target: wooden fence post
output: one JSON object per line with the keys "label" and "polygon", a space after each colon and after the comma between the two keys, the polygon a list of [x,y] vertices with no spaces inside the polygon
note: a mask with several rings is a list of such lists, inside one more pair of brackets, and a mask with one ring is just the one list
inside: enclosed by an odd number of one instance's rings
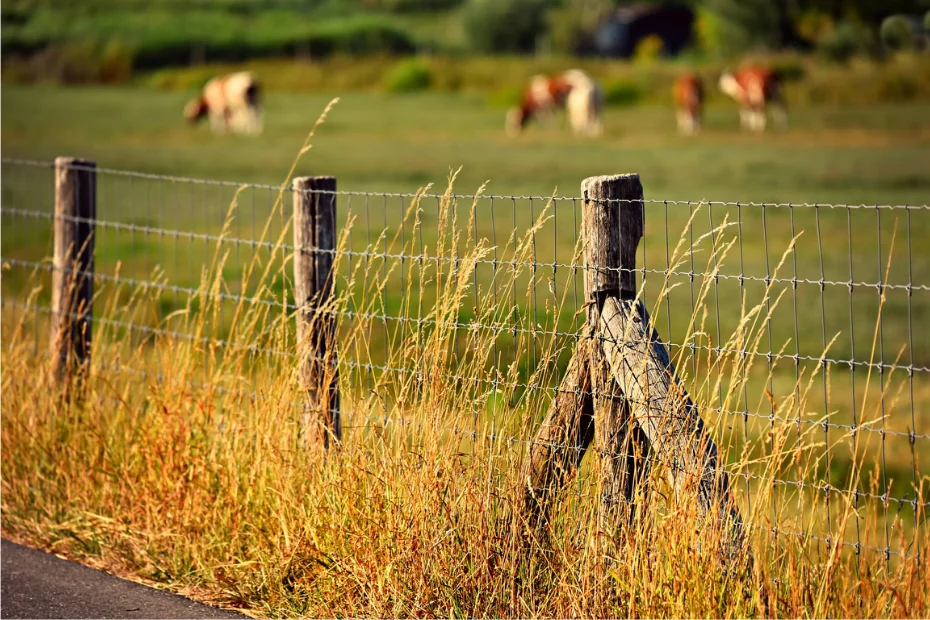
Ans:
{"label": "wooden fence post", "polygon": [[530,448],[521,476],[520,492],[522,496],[519,500],[521,515],[528,522],[519,524],[521,528],[527,526],[534,532],[540,531],[547,522],[549,506],[553,497],[561,491],[577,470],[594,435],[594,415],[589,359],[589,352],[594,343],[593,332],[586,324],[574,351],[565,374],[554,396],[547,413]]}
{"label": "wooden fence post", "polygon": [[[582,181],[584,252],[584,286],[588,309],[588,324],[600,341],[598,328],[604,303],[609,298],[633,299],[636,295],[636,251],[644,231],[642,186],[638,174],[590,177]],[[601,507],[600,522],[602,531],[610,532],[616,524],[615,517],[622,500],[633,516],[633,502],[638,486],[645,478],[647,467],[648,444],[639,429],[632,424],[629,407],[623,392],[611,376],[611,371],[600,342],[592,348],[589,359],[593,388],[596,445],[600,458]]]}
{"label": "wooden fence post", "polygon": [[[719,466],[717,449],[688,393],[675,374],[675,370],[642,302],[636,299],[635,275],[637,246],[644,229],[642,188],[637,174],[614,177],[594,177],[585,181],[585,233],[594,245],[585,255],[592,264],[586,268],[586,286],[598,301],[589,310],[597,316],[597,334],[612,377],[645,441],[633,442],[637,452],[648,442],[652,461],[663,466],[677,495],[690,492],[695,494],[700,515],[718,516],[727,530],[727,553],[731,558],[741,549],[744,539],[741,517],[731,493],[727,472]],[[610,454],[620,453],[618,442],[630,445],[623,436],[629,414],[619,417],[613,409],[604,416],[595,391],[597,435],[604,438],[603,448]],[[615,476],[613,488],[606,479],[605,503],[611,504],[610,493],[630,488],[628,475],[621,460],[608,469],[606,476]],[[609,234],[605,228],[615,231],[602,248],[598,235]],[[638,463],[633,453],[627,452],[626,468]],[[599,264],[609,266],[608,270],[598,269]],[[619,273],[619,281],[614,279],[613,273]],[[600,203],[605,201],[606,211],[601,208]]]}
{"label": "wooden fence post", "polygon": [[[629,503],[633,500],[637,481],[644,476],[647,448],[641,433],[631,428],[628,409],[621,391],[614,381],[597,337],[601,308],[607,296],[620,294],[622,289],[629,298],[635,296],[635,272],[620,272],[621,264],[635,263],[635,251],[642,234],[642,190],[638,175],[623,175],[614,177],[592,177],[583,182],[584,283],[588,314],[568,367],[533,443],[522,474],[523,498],[521,511],[532,519],[532,525],[537,529],[546,523],[549,505],[554,495],[562,489],[578,468],[592,440],[597,436],[597,450],[602,456],[602,499],[601,524],[606,528],[622,497]],[[639,210],[621,209],[619,199],[638,199]],[[621,230],[627,243],[616,243]]]}
{"label": "wooden fence post", "polygon": [[638,174],[586,178],[583,184],[584,280],[588,314],[569,366],[533,444],[523,472],[523,513],[535,518],[536,527],[545,523],[549,500],[575,471],[592,439],[601,456],[601,494],[600,530],[610,535],[621,500],[631,507],[652,463],[663,465],[677,495],[694,493],[701,516],[716,516],[725,525],[727,558],[736,559],[745,542],[741,518],[731,493],[727,473],[719,466],[717,450],[685,388],[681,383],[642,303],[636,297],[636,251],[644,232],[643,191]]}
{"label": "wooden fence post", "polygon": [[58,157],[55,161],[55,202],[51,348],[56,378],[61,382],[69,382],[75,375],[83,373],[89,363],[92,337],[92,306],[94,283],[94,235],[96,212],[96,179],[95,162],[69,157]]}
{"label": "wooden fence post", "polygon": [[328,448],[331,441],[337,443],[341,440],[340,404],[338,364],[335,337],[336,322],[332,307],[334,286],[332,268],[334,259],[336,235],[336,179],[332,177],[299,177],[294,180],[294,235],[295,243],[294,266],[297,336],[301,363],[300,373],[307,400],[304,410],[301,432],[305,441],[312,436],[322,439],[324,447]]}

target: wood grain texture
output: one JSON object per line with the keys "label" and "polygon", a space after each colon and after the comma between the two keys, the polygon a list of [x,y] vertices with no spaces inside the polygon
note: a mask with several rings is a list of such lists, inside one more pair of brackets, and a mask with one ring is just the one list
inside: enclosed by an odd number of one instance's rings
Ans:
{"label": "wood grain texture", "polygon": [[[638,174],[591,177],[584,180],[581,188],[585,199],[582,215],[583,219],[585,278],[585,296],[588,301],[587,316],[589,326],[596,330],[600,321],[601,307],[608,296],[634,296],[636,291],[635,280],[635,252],[643,233],[642,205],[643,191]],[[589,362],[593,388],[596,446],[599,457],[601,494],[600,525],[602,531],[613,531],[622,505],[632,514],[634,497],[648,467],[648,444],[631,423],[629,408],[623,393],[613,378],[601,346],[599,342],[590,352]]]}
{"label": "wood grain texture", "polygon": [[[551,502],[575,474],[591,442],[596,438],[600,464],[602,497],[600,519],[603,529],[613,529],[620,505],[631,506],[637,483],[643,479],[648,449],[641,433],[632,434],[629,410],[622,393],[614,380],[599,342],[593,339],[600,321],[600,308],[606,296],[620,296],[622,285],[627,295],[635,295],[635,251],[642,234],[642,188],[637,174],[586,178],[582,185],[583,195],[584,277],[587,317],[565,375],[531,446],[522,474],[521,513],[537,527],[546,523]],[[629,260],[627,272],[622,271],[623,260]]]}
{"label": "wood grain texture", "polygon": [[638,173],[620,175],[589,177],[583,181],[581,189],[585,198],[583,210],[583,226],[585,237],[585,290],[590,293],[619,291],[625,297],[636,296],[636,251],[644,231],[643,206],[643,190]]}
{"label": "wood grain texture", "polygon": [[634,419],[647,437],[658,463],[667,468],[669,479],[677,495],[695,494],[700,515],[713,515],[721,518],[728,528],[730,552],[739,552],[744,540],[742,521],[731,491],[728,475],[720,465],[717,449],[687,391],[678,379],[667,352],[651,325],[649,314],[640,302],[609,298],[604,304],[600,325],[601,343],[614,377],[627,399]]}
{"label": "wood grain texture", "polygon": [[302,424],[302,432],[305,439],[316,437],[326,447],[341,440],[341,432],[338,360],[335,338],[335,317],[331,311],[334,288],[332,269],[336,240],[336,179],[332,177],[302,177],[294,179],[294,269],[298,350],[301,356],[301,380],[307,399]]}
{"label": "wood grain texture", "polygon": [[530,448],[521,477],[522,487],[521,513],[534,530],[546,524],[551,501],[575,474],[594,435],[594,418],[589,359],[590,350],[594,342],[591,329],[586,327],[582,333],[564,376]]}
{"label": "wood grain texture", "polygon": [[633,421],[625,395],[611,376],[611,370],[603,353],[598,350],[591,358],[591,375],[601,375],[593,382],[599,387],[594,393],[595,447],[599,458],[600,470],[600,503],[599,518],[601,531],[610,533],[623,522],[629,522],[636,512],[636,499],[645,493],[645,485],[650,467],[649,445],[646,437]]}
{"label": "wood grain texture", "polygon": [[71,157],[58,157],[55,161],[55,201],[53,274],[52,291],[52,332],[51,343],[55,374],[59,381],[66,380],[89,363],[92,338],[92,315],[94,256],[94,221],[96,217],[96,177],[95,162]]}

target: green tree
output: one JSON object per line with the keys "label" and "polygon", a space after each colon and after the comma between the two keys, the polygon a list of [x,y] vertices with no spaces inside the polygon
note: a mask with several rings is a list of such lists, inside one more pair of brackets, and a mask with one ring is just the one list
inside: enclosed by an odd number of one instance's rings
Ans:
{"label": "green tree", "polygon": [[718,39],[716,43],[724,54],[732,54],[755,48],[776,49],[802,43],[796,32],[794,25],[800,10],[799,0],[702,0],[699,6],[714,16]]}
{"label": "green tree", "polygon": [[880,33],[882,43],[887,49],[894,50],[909,50],[914,48],[916,44],[916,39],[912,30],[911,24],[906,17],[899,15],[894,15],[885,19],[882,23]]}
{"label": "green tree", "polygon": [[930,8],[930,0],[804,0],[800,3],[802,9],[819,11],[830,15],[836,19],[854,18],[866,23],[878,26],[882,20],[892,15],[899,14],[919,15]]}
{"label": "green tree", "polygon": [[469,0],[463,7],[463,24],[473,49],[482,52],[521,52],[532,51],[535,47],[537,38],[546,31],[546,11],[553,6],[552,0]]}
{"label": "green tree", "polygon": [[717,33],[717,44],[723,53],[737,53],[756,48],[777,49],[788,47],[808,47],[814,42],[805,40],[798,35],[796,27],[799,19],[805,14],[816,13],[828,15],[836,22],[846,21],[877,31],[883,19],[895,14],[905,14],[918,15],[930,8],[930,0],[697,0],[697,6],[712,15]]}
{"label": "green tree", "polygon": [[549,33],[552,39],[553,48],[560,52],[574,52],[579,46],[579,39],[593,34],[602,19],[616,7],[616,0],[562,0],[559,4],[549,11],[547,18]]}

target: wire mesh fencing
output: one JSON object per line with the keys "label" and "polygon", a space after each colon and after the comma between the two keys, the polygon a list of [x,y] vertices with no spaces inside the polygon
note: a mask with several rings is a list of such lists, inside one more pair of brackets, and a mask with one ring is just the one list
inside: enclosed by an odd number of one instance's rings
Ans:
{"label": "wire mesh fencing", "polygon": [[[930,252],[920,243],[930,231],[929,205],[787,204],[658,200],[649,196],[645,178],[644,231],[633,270],[639,297],[720,451],[741,509],[754,526],[789,539],[804,538],[827,550],[837,545],[857,555],[918,556],[924,552],[926,496],[920,458],[930,453],[930,342],[920,323],[930,310]],[[335,190],[338,234],[332,260],[335,297],[325,311],[335,317],[342,423],[346,439],[396,431],[434,435],[466,454],[487,446],[519,463],[530,453],[539,424],[560,385],[590,304],[584,285],[585,264],[582,213],[585,197],[472,195],[445,193],[385,193]],[[202,362],[183,378],[195,389],[235,392],[253,400],[283,398],[270,377],[295,377],[300,356],[295,330],[293,188],[173,177],[97,168],[94,270],[94,347],[107,346],[107,356],[92,356],[93,370],[128,386],[171,380],[164,350],[198,351]],[[2,300],[5,349],[14,332],[42,354],[50,342],[55,171],[52,163],[4,159],[2,186]],[[409,413],[410,398],[437,388],[457,414],[429,420]],[[592,493],[592,473],[583,467],[572,486],[575,497]],[[214,372],[224,355],[240,360],[234,374]],[[302,405],[298,390],[289,390],[297,420]],[[494,474],[502,479],[514,473],[498,468]]]}

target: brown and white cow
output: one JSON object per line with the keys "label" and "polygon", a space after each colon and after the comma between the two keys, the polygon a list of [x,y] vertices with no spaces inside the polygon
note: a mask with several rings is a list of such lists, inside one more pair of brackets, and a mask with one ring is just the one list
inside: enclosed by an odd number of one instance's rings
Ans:
{"label": "brown and white cow", "polygon": [[508,135],[515,135],[524,129],[529,122],[535,119],[543,123],[549,123],[556,109],[564,107],[571,85],[559,76],[536,75],[531,78],[523,93],[520,105],[508,110],[506,125]]}
{"label": "brown and white cow", "polygon": [[733,71],[725,71],[719,81],[719,88],[736,101],[740,107],[740,127],[754,131],[761,132],[766,129],[766,108],[771,108],[775,122],[782,129],[787,128],[787,111],[783,97],[781,81],[777,72],[768,68],[756,67],[746,67]]}
{"label": "brown and white cow", "polygon": [[700,128],[704,96],[703,85],[700,77],[692,72],[681,75],[674,83],[674,98],[676,107],[678,131],[684,135],[692,135],[698,132]]}
{"label": "brown and white cow", "polygon": [[599,84],[585,72],[572,68],[559,76],[571,86],[565,105],[571,130],[577,135],[588,136],[600,136],[603,130],[600,117],[604,102],[603,92]]}
{"label": "brown and white cow", "polygon": [[186,105],[183,116],[191,123],[195,124],[208,116],[213,133],[220,134],[229,131],[237,133],[260,134],[263,128],[261,105],[261,87],[256,77],[250,72],[240,72],[214,78],[207,82],[200,94]]}
{"label": "brown and white cow", "polygon": [[598,84],[589,76],[581,70],[573,69],[554,76],[539,75],[532,77],[523,94],[520,105],[508,110],[506,128],[508,135],[517,135],[534,118],[544,123],[550,121],[556,110],[564,108],[567,113],[569,124],[573,132],[578,135],[597,135],[601,134],[600,112],[603,105],[603,94]]}

